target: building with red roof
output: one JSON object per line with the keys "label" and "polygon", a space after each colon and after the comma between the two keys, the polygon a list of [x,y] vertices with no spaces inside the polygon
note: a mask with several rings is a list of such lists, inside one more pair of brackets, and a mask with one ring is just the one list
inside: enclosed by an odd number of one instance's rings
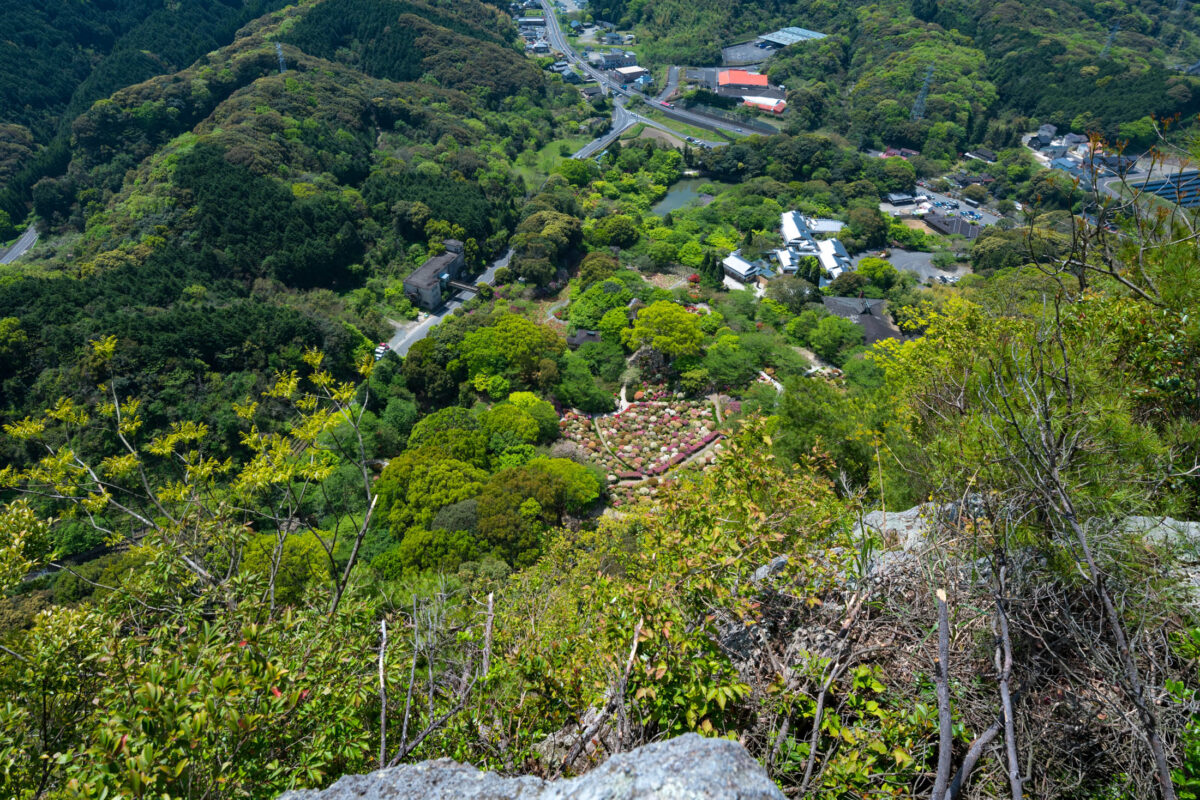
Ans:
{"label": "building with red roof", "polygon": [[718,75],[718,88],[738,89],[765,88],[769,86],[767,76],[742,70],[721,70]]}

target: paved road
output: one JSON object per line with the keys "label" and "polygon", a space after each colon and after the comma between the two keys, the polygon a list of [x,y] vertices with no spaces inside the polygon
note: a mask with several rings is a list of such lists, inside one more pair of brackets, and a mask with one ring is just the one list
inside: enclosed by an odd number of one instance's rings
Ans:
{"label": "paved road", "polygon": [[31,247],[35,244],[38,238],[38,233],[35,227],[31,225],[4,255],[0,257],[0,264],[7,264],[11,263],[21,256]]}
{"label": "paved road", "polygon": [[[739,133],[747,133],[740,128],[709,117],[680,109],[671,109],[661,106],[651,97],[619,85],[591,66],[572,49],[560,25],[550,0],[540,0],[547,23],[547,39],[551,47],[563,53],[566,59],[580,67],[585,74],[596,80],[601,87],[610,91],[614,102],[614,116],[613,131],[618,130],[618,116],[617,107],[623,106],[624,100],[633,97],[639,97],[649,103],[656,105],[664,115],[713,131],[729,130]],[[686,135],[662,125],[654,125],[682,139],[687,139]],[[724,145],[726,142],[706,141],[701,140],[700,144],[711,147]],[[612,137],[612,132],[601,138]]]}
{"label": "paved road", "polygon": [[661,102],[669,99],[675,92],[678,86],[680,69],[677,65],[669,67],[667,84],[655,99]]}
{"label": "paved road", "polygon": [[[394,334],[388,343],[394,353],[403,357],[414,344],[427,336],[434,327],[463,304],[460,298],[462,291],[454,295],[448,303],[430,314],[422,321],[414,323],[407,323],[397,326]],[[475,282],[493,284],[497,269],[507,267],[513,254],[513,249],[509,248],[505,254],[488,266]]]}
{"label": "paved road", "polygon": [[588,158],[606,149],[615,141],[629,128],[636,124],[637,116],[625,109],[623,105],[618,102],[614,101],[613,122],[610,132],[588,143],[578,150],[572,157],[577,159]]}

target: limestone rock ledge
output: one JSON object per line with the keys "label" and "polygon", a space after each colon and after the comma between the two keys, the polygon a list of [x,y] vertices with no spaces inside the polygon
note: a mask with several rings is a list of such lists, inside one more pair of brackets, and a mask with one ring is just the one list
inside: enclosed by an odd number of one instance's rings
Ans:
{"label": "limestone rock ledge", "polygon": [[614,756],[584,776],[567,780],[549,781],[530,776],[507,778],[446,759],[410,764],[356,776],[345,776],[325,790],[288,791],[278,800],[785,800],[783,795],[767,776],[761,766],[736,742],[688,734],[677,738],[652,744]]}

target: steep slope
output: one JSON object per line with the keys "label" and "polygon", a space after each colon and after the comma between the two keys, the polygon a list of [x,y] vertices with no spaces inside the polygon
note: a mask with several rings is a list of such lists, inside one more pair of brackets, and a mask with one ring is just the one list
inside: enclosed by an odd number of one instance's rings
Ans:
{"label": "steep slope", "polygon": [[[186,66],[202,54],[229,42],[241,26],[266,12],[283,6],[286,0],[185,0],[168,4],[157,0],[136,0],[77,3],[69,0],[15,0],[5,5],[5,32],[0,39],[0,190],[0,207],[19,220],[32,183],[62,163],[70,121],[94,102],[121,88]],[[34,157],[44,146],[43,158],[35,163]]]}
{"label": "steep slope", "polygon": [[[463,1],[449,10],[431,3],[350,3],[334,0],[289,8],[245,26],[234,43],[206,55],[187,69],[122,89],[73,120],[70,162],[63,175],[42,179],[34,189],[34,209],[57,241],[0,285],[0,317],[17,320],[29,343],[0,396],[15,414],[86,369],[82,344],[108,330],[133,343],[134,380],[172,399],[163,408],[184,400],[163,388],[171,375],[241,374],[252,383],[266,364],[294,361],[305,346],[321,346],[342,369],[390,334],[386,319],[413,313],[400,282],[447,238],[464,240],[471,270],[502,250],[527,189],[514,168],[518,159],[596,112],[561,82],[547,87],[540,71],[513,45],[512,23],[485,4]],[[334,38],[318,41],[331,11],[355,31],[368,29],[384,6],[398,38],[359,39],[355,57]],[[388,58],[376,58],[376,48],[415,55],[400,72]],[[328,61],[289,43],[294,40],[335,57]],[[361,61],[374,72],[412,80],[371,76],[354,65]],[[201,393],[234,391],[215,383]],[[277,45],[287,68],[281,74]]]}

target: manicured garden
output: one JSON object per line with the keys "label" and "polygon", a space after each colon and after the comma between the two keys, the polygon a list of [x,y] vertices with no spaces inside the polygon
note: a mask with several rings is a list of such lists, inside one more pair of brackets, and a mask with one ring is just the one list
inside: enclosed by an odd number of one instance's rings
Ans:
{"label": "manicured garden", "polygon": [[633,481],[660,476],[682,463],[721,437],[713,406],[705,400],[689,400],[680,398],[658,399],[668,397],[665,392],[651,388],[634,393],[636,401],[622,411],[592,419],[575,411],[567,411],[560,421],[560,437],[581,445],[593,460],[605,469],[610,483]]}

